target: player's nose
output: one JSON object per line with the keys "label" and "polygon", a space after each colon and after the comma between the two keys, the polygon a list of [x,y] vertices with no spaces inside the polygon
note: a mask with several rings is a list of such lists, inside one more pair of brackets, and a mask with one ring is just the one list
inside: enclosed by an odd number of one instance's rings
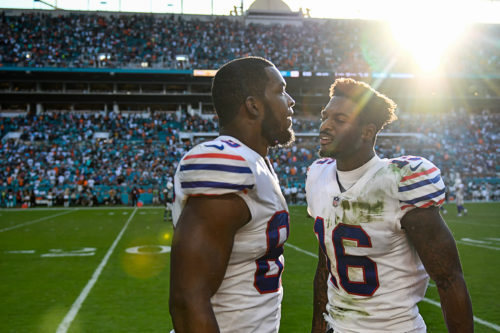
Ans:
{"label": "player's nose", "polygon": [[287,95],[289,108],[293,108],[291,107],[295,106],[295,100],[287,93],[286,93]]}

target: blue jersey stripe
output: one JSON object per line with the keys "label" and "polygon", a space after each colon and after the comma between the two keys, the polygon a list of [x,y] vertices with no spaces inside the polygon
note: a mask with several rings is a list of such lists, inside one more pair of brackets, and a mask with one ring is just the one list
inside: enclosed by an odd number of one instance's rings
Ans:
{"label": "blue jersey stripe", "polygon": [[416,198],[411,200],[405,201],[400,201],[409,204],[414,204],[418,202],[428,200],[442,195],[445,191],[444,187],[443,189],[437,191],[426,195],[421,197]]}
{"label": "blue jersey stripe", "polygon": [[251,189],[255,186],[253,184],[249,185],[243,184],[235,184],[222,182],[204,181],[194,181],[190,182],[181,182],[181,187],[184,188],[197,188],[201,187],[206,188],[214,188],[233,189],[238,190]]}
{"label": "blue jersey stripe", "polygon": [[399,192],[403,192],[412,190],[429,184],[433,184],[438,183],[441,178],[439,174],[437,176],[432,179],[426,179],[415,183],[410,185],[404,186],[399,187]]}
{"label": "blue jersey stripe", "polygon": [[251,169],[249,167],[237,166],[228,165],[214,164],[189,164],[185,165],[181,165],[180,170],[180,171],[195,170],[211,170],[228,172],[237,173],[248,173],[248,174],[252,173]]}

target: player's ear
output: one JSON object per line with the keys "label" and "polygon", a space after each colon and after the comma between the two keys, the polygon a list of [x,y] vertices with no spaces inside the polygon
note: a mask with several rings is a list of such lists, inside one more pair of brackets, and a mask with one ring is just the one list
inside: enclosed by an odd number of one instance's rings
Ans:
{"label": "player's ear", "polygon": [[373,141],[375,138],[377,134],[377,129],[375,125],[376,124],[369,123],[371,124],[364,125],[362,129],[362,139],[366,141]]}
{"label": "player's ear", "polygon": [[247,111],[247,112],[252,119],[255,119],[259,117],[260,113],[260,106],[258,100],[253,96],[248,96],[245,101],[245,107]]}

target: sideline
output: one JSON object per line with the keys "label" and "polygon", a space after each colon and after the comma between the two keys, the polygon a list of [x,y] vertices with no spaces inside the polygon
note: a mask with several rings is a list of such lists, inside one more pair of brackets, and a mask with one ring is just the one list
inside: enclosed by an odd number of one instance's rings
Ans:
{"label": "sideline", "polygon": [[[500,332],[500,326],[496,324],[492,323],[489,322],[475,316],[473,316],[474,322],[478,323],[493,329],[499,332]],[[294,245],[293,244],[285,243],[285,245],[294,249],[300,252],[315,258],[318,258],[317,254],[301,249],[301,248]],[[441,308],[441,304],[438,302],[431,299],[424,297],[423,301]]]}
{"label": "sideline", "polygon": [[66,333],[77,314],[81,306],[92,289],[107,263],[116,246],[120,240],[132,219],[137,211],[137,207],[136,207],[113,243],[97,268],[94,272],[91,278],[78,297],[73,304],[71,308],[66,315],[62,321],[59,325],[56,333]]}
{"label": "sideline", "polygon": [[75,211],[79,209],[74,209],[76,210],[68,210],[61,213],[48,216],[38,219],[31,221],[26,222],[21,224],[1,229],[0,228],[0,232],[2,232],[18,228],[28,225],[43,221],[48,219],[64,215]]}

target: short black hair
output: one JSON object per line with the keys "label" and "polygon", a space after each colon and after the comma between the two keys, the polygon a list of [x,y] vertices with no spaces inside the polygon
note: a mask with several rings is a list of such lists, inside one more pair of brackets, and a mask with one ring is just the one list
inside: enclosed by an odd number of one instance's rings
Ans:
{"label": "short black hair", "polygon": [[397,106],[394,101],[371,87],[371,86],[364,82],[354,80],[350,78],[339,78],[330,86],[330,98],[335,96],[347,98],[349,99],[358,105],[358,119],[363,123],[373,123],[377,128],[377,133],[386,125],[397,119],[395,112]]}
{"label": "short black hair", "polygon": [[244,104],[248,96],[262,97],[266,86],[269,79],[264,68],[275,66],[272,62],[260,57],[245,57],[233,60],[223,65],[217,72],[212,83],[212,99],[214,107],[219,119],[219,123],[221,127],[231,122],[235,117],[240,106]]}

